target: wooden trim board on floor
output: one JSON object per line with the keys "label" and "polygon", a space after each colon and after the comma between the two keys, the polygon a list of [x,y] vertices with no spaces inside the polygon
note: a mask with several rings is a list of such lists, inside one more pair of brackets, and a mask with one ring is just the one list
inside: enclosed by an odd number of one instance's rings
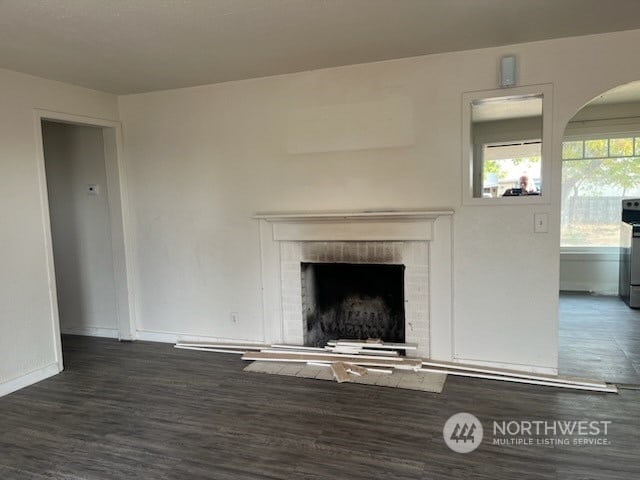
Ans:
{"label": "wooden trim board on floor", "polygon": [[364,349],[382,349],[413,350],[417,349],[417,344],[409,343],[371,343],[364,340],[360,341],[354,340],[336,340],[334,341],[328,341],[327,345],[335,347],[360,347]]}
{"label": "wooden trim board on floor", "polygon": [[346,371],[355,375],[360,376],[365,375],[368,373],[368,369],[364,367],[358,365],[352,364],[346,364],[345,367]]}
{"label": "wooden trim board on floor", "polygon": [[[499,379],[503,377],[514,378],[525,380],[555,384],[559,383],[587,387],[593,387],[604,391],[608,391],[606,382],[597,380],[555,376],[543,374],[535,374],[523,372],[515,370],[492,368],[480,366],[440,361],[435,361],[423,359],[423,367],[428,367],[437,368],[464,373],[484,374],[499,378],[491,378],[493,379]],[[482,378],[477,375],[473,375],[477,378]]]}
{"label": "wooden trim board on floor", "polygon": [[312,351],[319,352],[324,352],[325,350],[324,348],[316,347],[301,346],[282,344],[271,344],[268,348],[283,350],[281,349],[290,350]]}
{"label": "wooden trim board on floor", "polygon": [[181,349],[200,351],[212,352],[217,353],[224,353],[243,354],[247,351],[243,350],[236,350],[224,348],[206,348],[194,346],[182,345],[174,345],[174,348]]}
{"label": "wooden trim board on floor", "polygon": [[373,356],[359,355],[338,355],[317,353],[283,352],[279,353],[259,352],[246,352],[241,359],[246,360],[274,361],[279,362],[314,362],[318,361],[323,362],[345,362],[365,366],[390,367],[401,369],[416,369],[422,367],[422,360],[403,357],[396,358],[392,357],[386,357],[382,358]]}
{"label": "wooden trim board on floor", "polygon": [[350,379],[349,374],[346,368],[344,363],[340,362],[335,362],[330,364],[331,370],[335,378],[338,383],[348,382]]}
{"label": "wooden trim board on floor", "polygon": [[[354,358],[370,360],[375,360],[379,359],[392,361],[398,363],[402,363],[407,357],[391,356],[392,357],[374,355],[373,352],[368,352],[372,355],[365,355],[359,354],[353,355],[338,353],[333,353],[325,351],[324,352],[302,351],[287,351],[267,348],[260,350],[260,353],[268,353],[279,357],[283,354],[290,355],[311,356],[327,358],[334,358],[330,361],[342,361],[349,362],[349,360],[342,360],[345,358]],[[421,362],[423,359],[416,358],[413,360]],[[246,352],[250,354],[254,352]]]}
{"label": "wooden trim board on floor", "polygon": [[483,379],[495,380],[533,385],[549,386],[561,388],[602,392],[609,393],[618,393],[616,386],[604,383],[599,386],[591,385],[584,385],[564,383],[559,381],[555,382],[515,377],[469,371],[458,371],[453,369],[428,367],[426,368],[421,368],[417,371],[428,373],[439,373]]}
{"label": "wooden trim board on floor", "polygon": [[384,350],[380,349],[374,350],[369,350],[364,348],[354,347],[341,347],[343,346],[335,347],[328,346],[322,351],[337,354],[359,355],[364,354],[373,354],[377,356],[381,356],[398,357],[399,355],[396,350]]}
{"label": "wooden trim board on floor", "polygon": [[175,346],[178,348],[185,347],[198,347],[204,349],[227,349],[247,351],[248,350],[256,350],[258,351],[265,348],[270,348],[270,345],[258,344],[242,344],[222,343],[214,342],[216,343],[202,342],[177,342]]}

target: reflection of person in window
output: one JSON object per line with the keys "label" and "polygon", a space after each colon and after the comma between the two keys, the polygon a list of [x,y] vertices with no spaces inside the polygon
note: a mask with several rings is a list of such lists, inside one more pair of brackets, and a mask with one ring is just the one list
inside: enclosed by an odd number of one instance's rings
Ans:
{"label": "reflection of person in window", "polygon": [[530,179],[528,175],[522,175],[519,179],[519,184],[523,194],[539,194],[538,190],[534,182]]}
{"label": "reflection of person in window", "polygon": [[519,188],[508,189],[504,192],[503,196],[509,196],[532,195],[539,195],[539,192],[534,182],[530,179],[528,175],[522,175],[519,179]]}

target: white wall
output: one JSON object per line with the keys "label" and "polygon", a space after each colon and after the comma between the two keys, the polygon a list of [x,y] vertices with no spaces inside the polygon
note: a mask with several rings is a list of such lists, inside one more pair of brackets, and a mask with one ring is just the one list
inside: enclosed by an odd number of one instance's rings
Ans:
{"label": "white wall", "polygon": [[[60,328],[63,333],[118,337],[116,303],[109,212],[103,131],[99,128],[52,122],[43,122],[43,139],[54,255]],[[88,184],[97,184],[97,195],[90,195],[87,191]]]}
{"label": "white wall", "polygon": [[615,253],[562,253],[560,264],[560,289],[564,291],[585,291],[592,292],[604,295],[618,295],[619,258],[619,254]]}
{"label": "white wall", "polygon": [[43,200],[39,195],[40,174],[37,156],[35,108],[118,120],[118,106],[115,96],[33,77],[0,69],[0,222],[2,230],[0,237],[1,266],[0,271],[0,395],[57,371],[53,317],[48,281]]}
{"label": "white wall", "polygon": [[[262,340],[259,255],[257,223],[250,218],[255,211],[455,207],[454,282],[455,354],[460,358],[553,368],[557,365],[557,303],[559,256],[560,142],[566,122],[591,98],[619,84],[640,79],[640,63],[628,60],[635,58],[640,30],[414,58],[119,98],[124,121],[130,191],[137,220],[135,227],[137,257],[135,271],[141,331]],[[44,199],[40,198],[34,108],[118,120],[118,104],[114,96],[0,69],[0,205],[2,268],[0,272],[0,395],[51,373],[57,368],[52,307],[47,270]],[[517,54],[520,84],[554,83],[554,148],[551,204],[547,206],[461,206],[461,93],[496,88],[499,58],[507,54]],[[356,106],[389,101],[394,105],[411,103],[411,133],[387,148],[375,141],[354,144],[377,146],[371,149],[287,154],[290,112],[339,105],[356,105],[346,111],[366,111]],[[532,234],[533,212],[550,212],[550,234]],[[513,281],[514,267],[529,273],[522,281]],[[231,311],[241,313],[237,326],[228,317]]]}
{"label": "white wall", "polygon": [[[259,255],[257,223],[250,218],[256,211],[269,211],[441,207],[455,207],[454,283],[455,349],[457,358],[554,369],[557,364],[557,308],[559,260],[560,141],[565,124],[581,106],[601,91],[640,77],[640,65],[631,61],[640,32],[633,31],[375,63],[200,87],[120,97],[133,207],[137,217],[137,269],[141,331],[262,340]],[[519,84],[554,83],[554,149],[551,205],[537,206],[461,206],[461,93],[497,87],[499,57],[516,53],[519,65]],[[377,148],[337,151],[328,139],[326,152],[319,152],[315,137],[313,153],[288,153],[292,128],[288,120],[298,110],[362,109],[361,105],[394,100],[412,105],[413,144],[385,148],[371,141]],[[550,212],[550,233],[533,234],[533,213]],[[238,325],[228,319],[231,311],[241,312]],[[514,281],[515,271],[528,273]]]}

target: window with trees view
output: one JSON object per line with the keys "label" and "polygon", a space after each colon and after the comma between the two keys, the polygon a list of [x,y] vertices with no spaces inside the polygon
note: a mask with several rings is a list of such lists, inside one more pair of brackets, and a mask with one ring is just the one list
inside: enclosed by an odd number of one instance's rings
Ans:
{"label": "window with trees view", "polygon": [[519,178],[525,174],[535,185],[536,189],[540,190],[541,168],[541,144],[540,140],[513,142],[507,145],[497,145],[487,144],[483,145],[483,197],[498,197],[503,195],[506,190],[519,187]]}
{"label": "window with trees view", "polygon": [[640,197],[640,136],[625,135],[605,138],[593,138],[567,141],[563,142],[561,236],[561,246],[566,247],[612,247],[619,246],[619,230],[621,210],[621,199],[625,197]]}

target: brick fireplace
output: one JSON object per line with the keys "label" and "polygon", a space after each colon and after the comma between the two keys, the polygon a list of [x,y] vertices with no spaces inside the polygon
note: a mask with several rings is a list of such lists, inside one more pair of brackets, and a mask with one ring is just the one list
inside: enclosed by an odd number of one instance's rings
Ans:
{"label": "brick fireplace", "polygon": [[301,288],[303,323],[303,338],[305,346],[322,347],[330,340],[339,339],[356,339],[363,340],[374,338],[393,343],[405,343],[404,265],[376,263],[337,262],[301,262]]}
{"label": "brick fireplace", "polygon": [[404,319],[404,341],[418,344],[418,356],[451,360],[451,217],[452,211],[395,211],[393,212],[274,214],[261,214],[254,217],[260,221],[260,242],[261,246],[265,343],[281,342],[302,345],[307,341],[308,327],[303,309],[303,264],[395,265],[403,267]]}

